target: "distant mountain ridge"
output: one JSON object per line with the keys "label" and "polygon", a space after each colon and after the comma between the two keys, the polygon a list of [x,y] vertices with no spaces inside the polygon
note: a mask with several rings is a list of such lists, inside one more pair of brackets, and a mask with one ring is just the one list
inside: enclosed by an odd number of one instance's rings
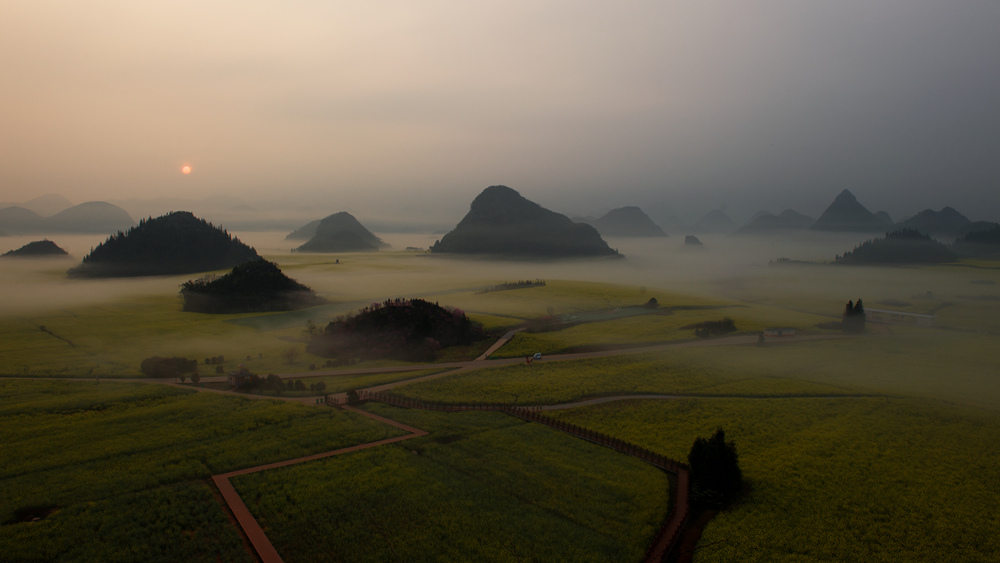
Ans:
{"label": "distant mountain ridge", "polygon": [[812,218],[794,211],[790,209],[786,209],[778,215],[765,212],[758,214],[748,223],[732,234],[766,234],[798,229],[808,229],[814,222]]}
{"label": "distant mountain ridge", "polygon": [[897,224],[897,228],[910,228],[931,235],[959,236],[965,233],[972,223],[967,217],[950,207],[945,207],[938,212],[927,209],[908,219]]}
{"label": "distant mountain ridge", "polygon": [[81,265],[68,271],[70,277],[122,277],[185,274],[231,268],[259,257],[256,251],[225,231],[185,211],[176,211],[160,217],[141,220],[137,226],[111,236],[85,256]]}
{"label": "distant mountain ridge", "polygon": [[497,185],[486,188],[472,202],[470,210],[454,229],[445,235],[430,248],[433,253],[481,254],[547,258],[602,256],[621,256],[609,247],[595,228],[586,224],[574,222],[564,215],[549,210],[525,198],[509,187]]}
{"label": "distant mountain ridge", "polygon": [[0,228],[10,234],[34,234],[55,232],[62,233],[112,233],[134,226],[135,222],[124,209],[106,202],[94,201],[84,203],[67,208],[49,217],[44,217],[26,207],[16,206],[0,209]]}
{"label": "distant mountain ridge", "polygon": [[716,209],[709,212],[691,226],[691,231],[701,234],[718,233],[729,233],[734,231],[737,227],[736,223],[721,209]]}
{"label": "distant mountain ridge", "polygon": [[[347,252],[376,251],[388,245],[362,225],[357,219],[347,212],[338,212],[321,220],[316,224],[315,232],[307,242],[295,249],[299,252]],[[302,231],[312,223],[306,226],[292,234]]]}
{"label": "distant mountain ridge", "polygon": [[668,235],[657,225],[637,206],[626,206],[621,208],[613,209],[598,219],[587,222],[597,229],[602,236],[615,237],[667,237]]}

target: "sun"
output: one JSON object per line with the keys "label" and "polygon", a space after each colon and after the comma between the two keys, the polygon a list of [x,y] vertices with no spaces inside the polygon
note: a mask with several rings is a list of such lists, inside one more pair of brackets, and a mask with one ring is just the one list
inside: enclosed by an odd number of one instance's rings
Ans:
{"label": "sun", "polygon": [[181,168],[181,172],[186,175],[191,173],[192,169],[190,165],[185,165]]}

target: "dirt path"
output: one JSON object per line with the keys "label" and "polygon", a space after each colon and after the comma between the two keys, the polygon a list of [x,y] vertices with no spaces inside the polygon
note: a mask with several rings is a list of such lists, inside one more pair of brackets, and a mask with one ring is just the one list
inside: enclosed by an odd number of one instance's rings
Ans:
{"label": "dirt path", "polygon": [[406,440],[411,438],[428,435],[427,432],[344,404],[341,408],[398,428],[409,433],[404,435],[298,458],[258,466],[211,476],[226,503],[260,557],[263,563],[283,563],[282,559],[273,546],[262,529],[228,479],[233,477],[325,458]]}

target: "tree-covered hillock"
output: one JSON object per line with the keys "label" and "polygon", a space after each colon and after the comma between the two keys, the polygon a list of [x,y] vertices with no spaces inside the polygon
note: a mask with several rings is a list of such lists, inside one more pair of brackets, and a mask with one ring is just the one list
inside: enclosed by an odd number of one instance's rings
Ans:
{"label": "tree-covered hillock", "polygon": [[914,229],[902,229],[889,232],[882,238],[870,239],[841,256],[836,256],[836,262],[843,264],[918,264],[943,263],[955,261],[958,257],[947,246]]}
{"label": "tree-covered hillock", "polygon": [[1,255],[4,257],[55,257],[66,256],[69,254],[53,242],[47,239],[39,241],[34,241],[27,244],[18,249],[9,251]]}
{"label": "tree-covered hillock", "polygon": [[85,256],[81,265],[68,271],[70,277],[119,277],[184,274],[230,268],[259,257],[256,251],[226,231],[186,211],[170,212],[160,217],[142,220],[137,226],[111,236]]}
{"label": "tree-covered hillock", "polygon": [[980,258],[995,259],[1000,258],[1000,225],[996,225],[988,229],[970,232],[956,241],[952,246],[952,250],[958,255],[976,258]]}
{"label": "tree-covered hillock", "polygon": [[321,304],[325,302],[310,288],[285,275],[276,264],[261,258],[237,266],[229,273],[220,277],[211,276],[186,282],[182,286],[183,311],[207,313],[237,313],[296,310]]}
{"label": "tree-covered hillock", "polygon": [[383,358],[411,361],[429,361],[434,359],[437,350],[452,346],[469,345],[485,338],[485,334],[480,326],[474,323],[459,309],[450,309],[419,299],[406,300],[397,299],[373,304],[361,310],[357,315],[342,317],[330,323],[318,334],[314,334],[306,349],[310,352],[325,357],[348,361],[354,359]]}

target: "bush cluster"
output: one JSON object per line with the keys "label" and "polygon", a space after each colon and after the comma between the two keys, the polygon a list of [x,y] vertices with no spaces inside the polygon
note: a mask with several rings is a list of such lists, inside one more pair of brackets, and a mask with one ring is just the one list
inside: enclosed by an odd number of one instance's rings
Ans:
{"label": "bush cluster", "polygon": [[162,357],[154,356],[144,359],[140,364],[140,369],[142,373],[150,377],[161,378],[170,378],[179,377],[185,374],[197,372],[197,360],[193,359],[189,360],[183,357]]}
{"label": "bush cluster", "polygon": [[432,361],[439,349],[459,345],[469,345],[484,338],[485,334],[480,326],[474,323],[460,309],[450,309],[419,299],[395,299],[372,305],[361,310],[359,314],[340,318],[328,324],[321,333],[313,335],[307,347],[308,352],[328,358],[335,358],[337,362],[348,363],[353,359],[383,358],[410,361]]}

